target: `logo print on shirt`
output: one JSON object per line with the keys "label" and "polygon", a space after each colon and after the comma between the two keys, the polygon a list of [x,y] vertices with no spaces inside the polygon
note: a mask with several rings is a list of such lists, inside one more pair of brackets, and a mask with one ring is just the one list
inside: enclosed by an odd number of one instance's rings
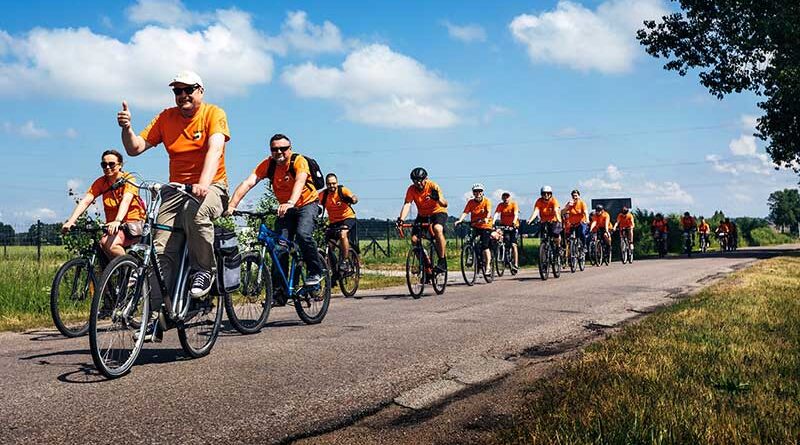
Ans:
{"label": "logo print on shirt", "polygon": [[193,136],[194,140],[199,140],[202,136],[202,131],[200,130],[198,130],[194,132]]}

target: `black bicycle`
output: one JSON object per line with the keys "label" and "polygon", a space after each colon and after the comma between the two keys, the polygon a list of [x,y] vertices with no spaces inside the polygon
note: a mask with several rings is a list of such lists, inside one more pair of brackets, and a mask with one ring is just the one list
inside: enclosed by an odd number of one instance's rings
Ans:
{"label": "black bicycle", "polygon": [[684,253],[686,253],[688,257],[691,257],[694,244],[694,231],[690,230],[683,230],[683,245]]}
{"label": "black bicycle", "polygon": [[628,233],[633,229],[629,228],[619,228],[620,242],[620,252],[621,260],[622,264],[632,264],[633,260],[633,250],[629,240]]}
{"label": "black bicycle", "polygon": [[655,245],[659,258],[664,258],[667,254],[667,250],[668,234],[660,231],[654,231],[653,236]]}
{"label": "black bicycle", "polygon": [[577,270],[584,271],[585,269],[586,254],[585,247],[582,240],[577,235],[576,231],[582,229],[579,227],[573,227],[567,240],[568,262],[570,269],[573,273]]}
{"label": "black bicycle", "polygon": [[502,277],[507,268],[512,276],[518,274],[518,266],[514,264],[513,251],[514,244],[510,240],[510,234],[516,233],[517,228],[509,226],[496,226],[502,235],[500,239],[494,242],[493,257],[493,262],[496,276]]}
{"label": "black bicycle", "polygon": [[354,297],[358,289],[361,274],[360,269],[360,259],[359,255],[354,247],[350,246],[346,255],[341,244],[341,236],[342,228],[326,229],[326,245],[323,254],[331,274],[332,280],[338,283],[342,294],[346,297]]}
{"label": "black bicycle", "polygon": [[50,292],[50,311],[55,326],[64,336],[72,338],[84,335],[88,332],[92,297],[97,286],[100,273],[108,261],[100,246],[99,240],[106,228],[90,221],[83,227],[73,226],[68,233],[75,234],[86,233],[92,240],[91,246],[81,251],[78,257],[69,260],[60,267],[54,277]]}
{"label": "black bicycle", "polygon": [[[398,232],[400,239],[405,238],[404,229],[409,228],[419,230],[418,242],[412,245],[406,256],[406,281],[411,296],[416,299],[421,297],[426,284],[430,283],[437,295],[443,294],[446,288],[448,274],[447,270],[441,271],[434,267],[432,259],[437,257],[436,252],[436,241],[433,231],[433,226],[429,223],[413,222],[415,223],[401,223],[397,225]],[[427,249],[422,243],[427,239]]]}
{"label": "black bicycle", "polygon": [[552,269],[553,277],[558,278],[560,277],[562,263],[560,247],[551,235],[546,223],[540,223],[539,236],[540,234],[539,259],[539,272],[542,280],[547,280],[549,277],[550,269]]}
{"label": "black bicycle", "polygon": [[699,236],[699,248],[702,253],[706,253],[709,247],[710,247],[709,234],[707,233],[700,233]]}
{"label": "black bicycle", "polygon": [[480,244],[480,236],[476,230],[473,230],[469,237],[464,242],[461,251],[460,259],[461,271],[466,284],[470,286],[474,285],[479,274],[482,275],[486,283],[491,283],[494,278],[494,270],[491,264],[487,265],[485,259],[484,252]]}

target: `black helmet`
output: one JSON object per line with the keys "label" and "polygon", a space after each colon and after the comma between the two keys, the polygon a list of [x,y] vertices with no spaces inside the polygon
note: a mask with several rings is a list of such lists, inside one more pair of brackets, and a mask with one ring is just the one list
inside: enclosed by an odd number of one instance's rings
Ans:
{"label": "black helmet", "polygon": [[421,167],[417,167],[412,170],[410,174],[410,179],[413,181],[421,181],[426,179],[428,175],[426,170],[425,169]]}
{"label": "black helmet", "polygon": [[663,215],[660,213],[658,213],[654,216],[657,218],[663,218]]}
{"label": "black helmet", "polygon": [[688,211],[684,213],[684,215],[685,217],[689,217],[690,215],[690,214]]}
{"label": "black helmet", "polygon": [[596,211],[598,212],[602,212],[604,209],[603,205],[597,205],[595,208]]}

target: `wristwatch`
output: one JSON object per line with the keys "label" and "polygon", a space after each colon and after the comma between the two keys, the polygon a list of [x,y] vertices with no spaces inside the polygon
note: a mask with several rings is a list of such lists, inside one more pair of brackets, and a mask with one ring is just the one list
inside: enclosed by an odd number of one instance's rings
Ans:
{"label": "wristwatch", "polygon": [[291,200],[287,200],[286,204],[287,202],[288,205],[293,206],[295,205],[295,201],[294,201],[290,199]]}

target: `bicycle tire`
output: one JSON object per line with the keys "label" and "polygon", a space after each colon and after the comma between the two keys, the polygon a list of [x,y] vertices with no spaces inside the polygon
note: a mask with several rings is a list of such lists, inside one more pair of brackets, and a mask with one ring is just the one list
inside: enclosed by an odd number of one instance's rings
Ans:
{"label": "bicycle tire", "polygon": [[[223,296],[210,296],[206,299],[200,300],[190,300],[190,305],[186,320],[178,324],[178,335],[181,346],[186,353],[193,358],[199,358],[208,355],[217,340],[222,321],[223,303]],[[189,293],[188,286],[185,292]],[[191,298],[187,294],[185,298]]]}
{"label": "bicycle tire", "polygon": [[482,275],[484,280],[487,284],[493,282],[494,278],[494,270],[490,260],[490,264],[483,264],[485,260],[484,259],[484,252],[481,250],[480,255],[481,261],[479,262],[483,265],[482,270]]}
{"label": "bicycle tire", "polygon": [[[92,264],[85,258],[74,258],[63,264],[58,270],[54,277],[50,294],[50,309],[53,322],[60,333],[66,337],[73,338],[85,335],[89,329],[89,320],[91,312],[91,303],[94,292],[97,288],[97,276],[89,270]],[[72,319],[79,319],[78,324],[67,322]],[[70,281],[69,273],[74,269],[74,275]],[[65,311],[78,313],[69,315],[61,313]],[[67,284],[68,288],[62,289],[62,284]],[[81,277],[81,271],[85,272],[85,278]]]}
{"label": "bicycle tire", "polygon": [[568,263],[571,273],[575,273],[577,269],[578,259],[578,252],[577,243],[571,239],[568,244],[569,251],[568,255],[568,259],[569,259]]}
{"label": "bicycle tire", "polygon": [[[310,288],[305,286],[303,282],[308,272],[304,269],[305,263],[301,261],[298,267],[301,268],[299,276],[298,289],[292,297],[296,311],[300,319],[306,324],[318,324],[323,320],[327,313],[330,304],[332,283],[330,271],[327,267],[322,271],[320,283],[318,287]],[[322,265],[326,264],[322,252],[318,252]]]}
{"label": "bicycle tire", "polygon": [[470,242],[462,245],[460,261],[462,276],[465,282],[469,286],[474,286],[477,277],[478,267],[478,260],[475,255],[474,245]]}
{"label": "bicycle tire", "polygon": [[501,277],[504,275],[506,266],[505,247],[505,243],[501,242],[496,244],[492,262],[494,263],[495,270],[497,277]]}
{"label": "bicycle tire", "polygon": [[[556,245],[556,250],[555,255],[551,255],[553,256],[551,263],[552,272],[554,278],[560,278],[561,273],[562,259],[562,255],[560,251]],[[551,246],[551,251],[552,253],[553,246]]]}
{"label": "bicycle tire", "polygon": [[346,261],[350,261],[350,272],[349,270],[345,276],[340,269],[339,273],[339,278],[338,283],[342,294],[346,297],[354,297],[358,289],[360,280],[360,259],[355,249],[351,247],[349,250],[349,257],[339,262],[341,265]]}
{"label": "bicycle tire", "polygon": [[434,292],[438,295],[442,295],[445,291],[447,284],[448,275],[448,271],[446,270],[443,272],[434,272],[431,278],[432,288],[433,286]]}
{"label": "bicycle tire", "polygon": [[545,282],[549,277],[549,258],[550,256],[548,243],[546,241],[542,241],[539,247],[539,268],[540,278]]}
{"label": "bicycle tire", "polygon": [[419,247],[413,247],[407,252],[406,265],[406,280],[410,295],[415,299],[419,299],[424,291],[426,277],[425,274],[425,266],[422,260],[422,254],[418,251]]}
{"label": "bicycle tire", "polygon": [[[100,284],[92,299],[89,333],[90,347],[93,362],[97,370],[106,377],[111,379],[120,377],[128,373],[136,361],[144,343],[145,332],[150,311],[149,304],[148,280],[140,276],[131,290],[131,272],[139,268],[141,264],[137,258],[127,254],[115,258],[107,265],[100,279]],[[100,334],[106,331],[107,321],[110,317],[112,341],[108,342]],[[101,309],[101,304],[106,298],[113,303],[109,313]],[[136,319],[136,328],[127,332],[122,331],[131,324],[125,319]],[[124,359],[119,366],[112,366],[121,360],[109,359],[109,354],[117,354]],[[120,345],[125,345],[129,340],[134,341],[126,355]],[[120,299],[119,293],[124,288],[124,298]],[[100,350],[108,343],[108,349]],[[139,295],[136,295],[135,289],[139,289]]]}
{"label": "bicycle tire", "polygon": [[[233,327],[240,333],[247,335],[259,332],[267,322],[271,310],[273,298],[273,292],[271,274],[269,268],[265,267],[260,252],[250,251],[242,254],[242,258],[240,278],[240,287],[237,293],[225,295],[225,309],[228,319]],[[261,277],[257,276],[261,271]]]}

